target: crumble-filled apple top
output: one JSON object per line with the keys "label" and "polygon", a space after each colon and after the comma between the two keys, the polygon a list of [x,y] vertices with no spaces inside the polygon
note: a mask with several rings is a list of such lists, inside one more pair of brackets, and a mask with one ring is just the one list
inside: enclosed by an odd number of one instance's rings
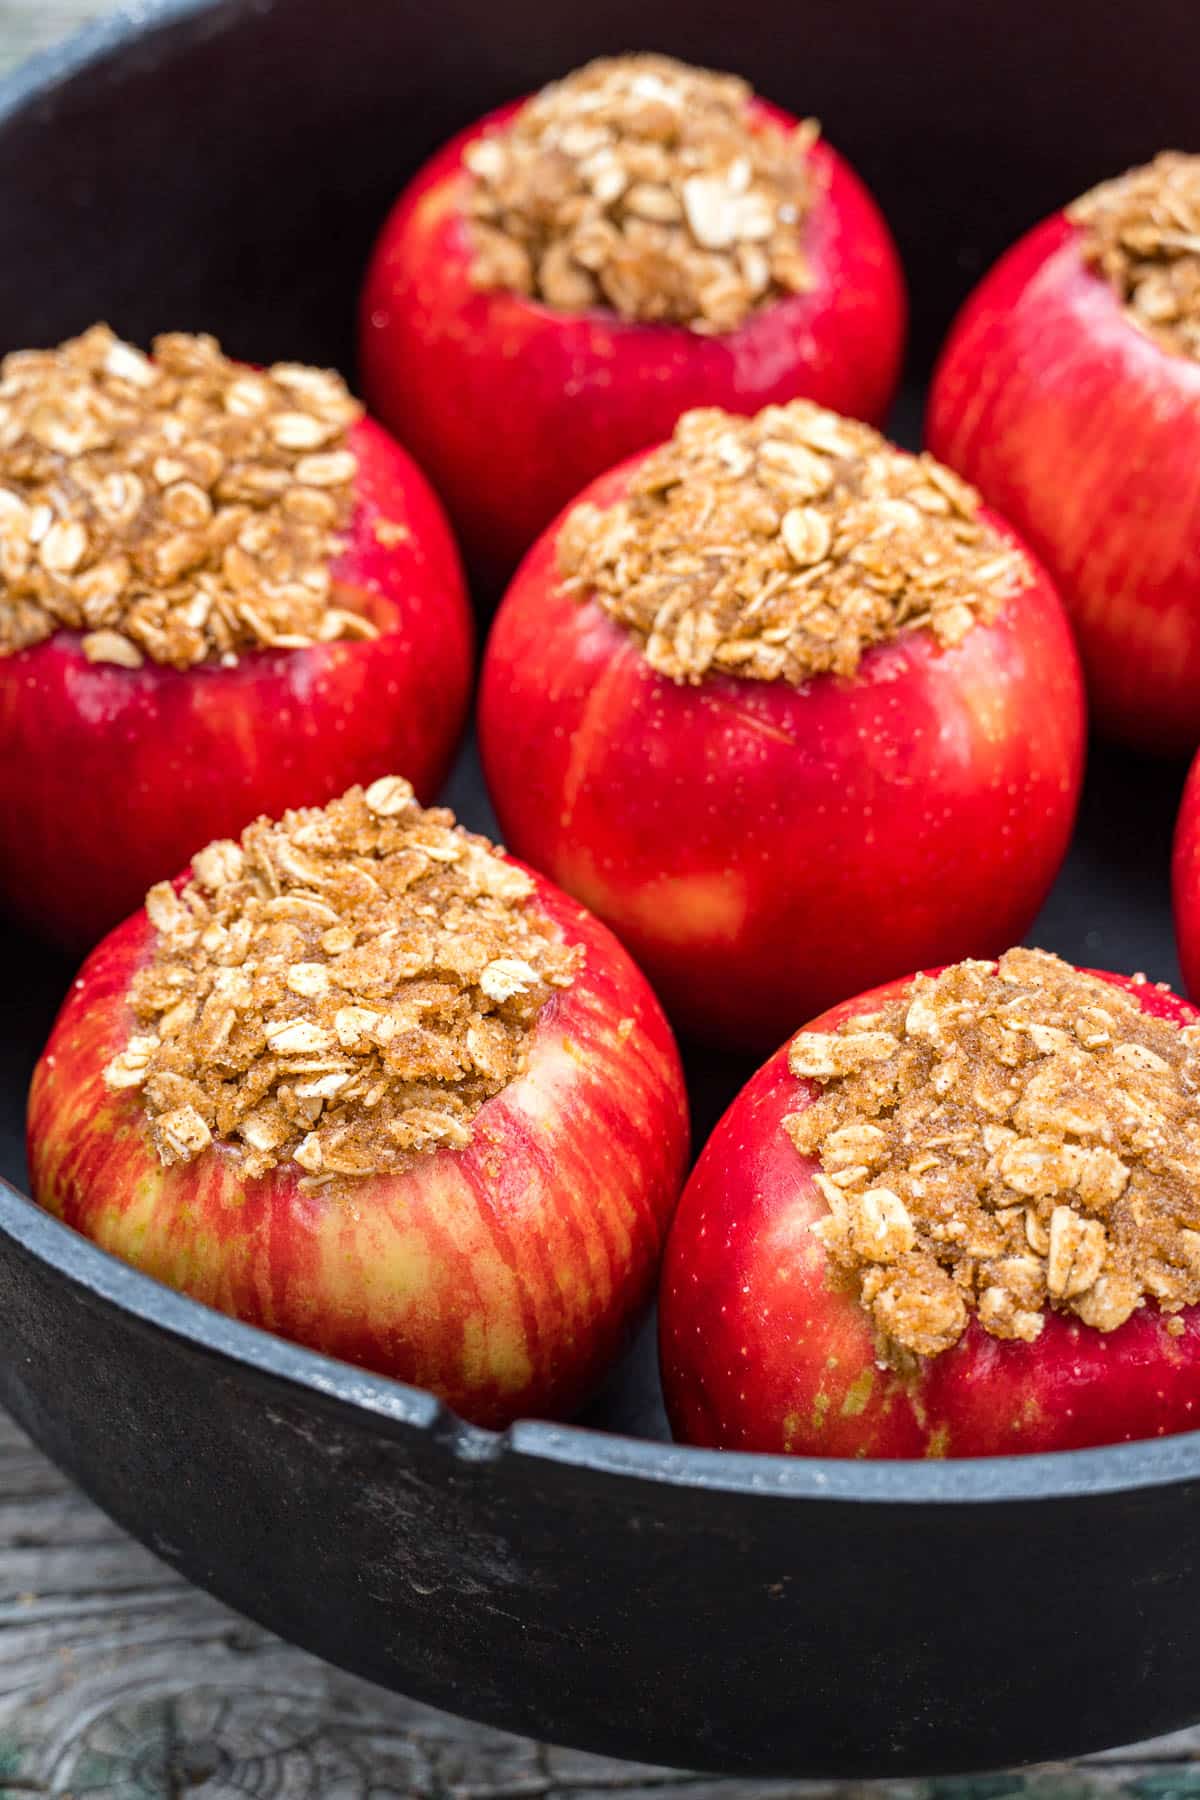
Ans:
{"label": "crumble-filled apple top", "polygon": [[255,647],[297,648],[335,639],[376,636],[371,621],[340,603],[330,573],[352,505],[356,461],[346,437],[362,411],[334,373],[281,363],[261,372],[228,360],[212,337],[173,333],[156,338],[151,359],[102,325],[53,350],[13,352],[0,362],[0,656],[36,644],[60,629],[80,631],[88,659],[136,668],[146,659],[184,669],[208,661],[231,662]]}
{"label": "crumble-filled apple top", "polygon": [[1068,207],[1068,217],[1083,230],[1084,258],[1112,284],[1131,322],[1172,353],[1200,359],[1200,156],[1164,151],[1150,163],[1097,186]]}
{"label": "crumble-filled apple top", "polygon": [[1008,597],[1030,580],[1028,561],[979,517],[979,495],[930,456],[901,453],[869,427],[802,400],[745,419],[710,408],[683,414],[671,439],[637,467],[626,498],[605,509],[584,502],[569,513],[557,540],[558,570],[567,588],[598,603],[637,638],[651,666],[678,682],[698,682],[711,672],[796,684],[824,672],[852,675],[865,650],[909,630],[928,629],[942,646],[955,646],[978,621],[990,622]]}
{"label": "crumble-filled apple top", "polygon": [[472,279],[477,287],[515,290],[568,313],[603,306],[628,319],[679,324],[708,335],[731,331],[763,304],[812,285],[800,233],[814,194],[808,154],[818,134],[812,121],[790,131],[753,116],[748,83],[653,54],[597,60],[537,93],[506,125],[473,141],[463,157],[473,179],[466,202],[473,240]]}
{"label": "crumble-filled apple top", "polygon": [[901,997],[828,1033],[800,1032],[789,1050],[790,1071],[824,1090],[812,1105],[784,1120],[795,1149],[821,1164],[814,1178],[830,1212],[814,1226],[834,1271],[854,1283],[875,1328],[880,1360],[901,1367],[908,1356],[934,1356],[958,1342],[972,1313],[994,1338],[1036,1341],[1049,1306],[1104,1332],[1115,1330],[1149,1297],[1170,1314],[1200,1299],[1200,1027],[1180,1028],[1142,1011],[1135,997],[1046,953],[1016,948],[994,963],[967,961],[915,981]]}
{"label": "crumble-filled apple top", "polygon": [[188,1161],[217,1141],[237,1148],[251,1177],[292,1159],[313,1183],[396,1171],[419,1152],[468,1144],[476,1112],[523,1070],[536,1017],[554,989],[570,985],[577,958],[534,904],[531,879],[442,809],[421,810],[407,781],[389,776],[320,808],[288,812],[279,823],[260,818],[234,841],[216,841],[193,858],[191,878],[178,894],[170,882],[152,888],[145,905],[156,935],[151,956],[134,977],[129,999],[137,1030],[104,1072],[109,1089],[139,1089],[161,1162]]}

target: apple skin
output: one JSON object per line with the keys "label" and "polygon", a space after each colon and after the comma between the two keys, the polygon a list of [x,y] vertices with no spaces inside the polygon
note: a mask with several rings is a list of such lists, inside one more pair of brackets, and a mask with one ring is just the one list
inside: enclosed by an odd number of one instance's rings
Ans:
{"label": "apple skin", "polygon": [[926,437],[934,454],[969,479],[1027,540],[1055,580],[1075,627],[1096,723],[1107,734],[1154,752],[1187,752],[1200,743],[1200,363],[1165,351],[1130,323],[1110,285],[1083,264],[1080,231],[1060,213],[1043,222],[1006,254],[970,297],[944,348],[931,390]]}
{"label": "apple skin", "polygon": [[[799,1156],[783,1128],[783,1118],[811,1104],[821,1089],[789,1073],[786,1044],[750,1080],[716,1127],[685,1188],[668,1242],[660,1298],[660,1354],[668,1413],[677,1439],[707,1447],[837,1457],[905,1458],[979,1456],[1076,1448],[1158,1436],[1200,1425],[1200,1308],[1183,1309],[1183,1335],[1169,1336],[1166,1317],[1149,1304],[1108,1335],[1051,1311],[1035,1344],[994,1340],[973,1318],[957,1346],[923,1362],[911,1380],[877,1368],[868,1316],[852,1294],[829,1283],[825,1253],[809,1227],[829,1211],[810,1178],[819,1163]],[[1145,1011],[1183,1026],[1200,1018],[1195,1008],[1164,988],[1097,971],[1101,978],[1136,997]],[[913,978],[909,977],[836,1006],[806,1030],[826,1031],[901,994]]]}
{"label": "apple skin", "polygon": [[[375,424],[364,419],[349,434],[358,462],[356,507],[333,575],[381,630],[376,640],[344,640],[299,650],[247,651],[233,667],[205,665],[183,671],[148,661],[138,670],[87,661],[77,633],[59,632],[43,643],[0,660],[0,905],[34,932],[69,949],[83,950],[136,907],[154,881],[172,876],[199,843],[235,835],[258,814],[277,816],[291,806],[324,803],[350,786],[390,772],[404,773],[427,803],[443,781],[460,737],[472,685],[473,629],[458,557],[440,506],[410,458]],[[406,540],[386,546],[373,533],[382,518],[408,527]]]}
{"label": "apple skin", "polygon": [[91,953],[65,1003],[34,1074],[27,1118],[32,1192],[41,1205],[121,1260],[223,1312],[330,1355],[431,1390],[470,1421],[499,1428],[521,1415],[566,1416],[576,1409],[619,1354],[651,1297],[668,1223],[686,1170],[689,1132],[686,1094],[675,1041],[647,983],[605,927],[536,876],[536,902],[585,959],[572,987],[555,994],[537,1016],[527,1070],[479,1110],[468,1148],[423,1153],[406,1172],[305,1194],[291,1162],[253,1181],[241,1175],[236,1153],[216,1146],[190,1164],[160,1165],[137,1093],[107,1091],[101,1073],[131,1031],[128,984],[152,950],[154,935],[143,910],[116,929]]}
{"label": "apple skin", "polygon": [[[362,384],[374,411],[411,449],[446,502],[469,559],[484,584],[500,585],[537,534],[583,484],[628,455],[669,435],[679,414],[693,406],[712,405],[743,413],[800,396],[878,423],[895,394],[906,324],[905,286],[894,244],[873,199],[844,160],[820,139],[809,155],[811,167],[825,191],[811,213],[805,241],[815,275],[813,289],[763,307],[734,332],[707,338],[684,327],[629,321],[606,309],[571,315],[505,291],[477,291],[470,283],[471,250],[461,199],[471,177],[461,164],[464,147],[517,112],[520,102],[494,112],[453,139],[411,182],[388,217],[372,254],[359,309]],[[790,129],[797,121],[778,109],[757,101],[754,114]]]}
{"label": "apple skin", "polygon": [[1194,999],[1200,997],[1200,755],[1193,762],[1184,787],[1176,826],[1172,863],[1172,881],[1175,927],[1178,951],[1187,993]]}
{"label": "apple skin", "polygon": [[[863,986],[933,962],[996,954],[1024,936],[1058,870],[1070,837],[1082,775],[1086,726],[1078,663],[1062,608],[1044,574],[950,651],[916,631],[867,652],[854,679],[820,676],[800,688],[718,675],[695,687],[677,685],[648,665],[637,642],[593,601],[565,594],[557,581],[553,527],[526,557],[501,607],[485,655],[477,718],[485,775],[506,843],[607,921],[644,969],[681,1030],[721,1045],[765,1052],[804,1018]],[[583,497],[606,507],[624,493],[634,462],[595,482]]]}

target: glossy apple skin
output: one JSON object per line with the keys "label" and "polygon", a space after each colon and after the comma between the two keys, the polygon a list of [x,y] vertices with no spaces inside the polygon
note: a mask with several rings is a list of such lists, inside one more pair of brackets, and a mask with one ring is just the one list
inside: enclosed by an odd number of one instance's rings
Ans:
{"label": "glossy apple skin", "polygon": [[[1182,1311],[1183,1335],[1172,1338],[1157,1307],[1148,1305],[1107,1336],[1061,1314],[1049,1313],[1036,1343],[1003,1342],[987,1335],[974,1318],[955,1347],[923,1362],[917,1375],[908,1379],[877,1368],[868,1316],[851,1293],[830,1285],[825,1253],[809,1227],[829,1211],[810,1178],[820,1164],[797,1153],[782,1127],[784,1118],[812,1103],[821,1089],[790,1074],[785,1044],[752,1078],[716,1127],[685,1188],[668,1242],[660,1298],[660,1352],[668,1413],[677,1439],[708,1447],[838,1457],[905,1458],[977,1456],[1066,1449],[1159,1436],[1200,1426],[1200,1307]],[[1165,988],[1098,972],[1156,1016],[1184,1026],[1200,1018],[1195,1008]],[[805,1029],[828,1030],[899,995],[912,976],[834,1007]]]}
{"label": "glossy apple skin", "polygon": [[[1055,876],[1069,841],[1081,781],[1086,723],[1077,660],[1062,608],[1044,575],[950,651],[939,650],[929,633],[913,632],[867,653],[853,680],[822,676],[801,687],[718,676],[682,687],[650,668],[635,640],[593,602],[564,594],[557,580],[553,529],[529,552],[501,606],[486,651],[477,717],[485,775],[506,843],[605,919],[634,954],[682,1030],[714,1042],[763,1052],[806,1017],[863,986],[930,963],[998,953],[1025,934]],[[604,507],[625,491],[631,464],[596,482],[585,497]]]}
{"label": "glossy apple skin", "polygon": [[[585,483],[629,454],[667,437],[681,411],[710,404],[745,413],[802,395],[843,412],[879,422],[888,409],[898,376],[907,319],[903,277],[888,229],[869,194],[844,160],[820,140],[810,154],[814,177],[826,187],[810,218],[805,242],[815,275],[813,289],[761,309],[733,333],[707,338],[682,327],[625,321],[608,310],[568,315],[509,292],[474,290],[469,277],[470,245],[461,202],[470,177],[461,164],[465,146],[518,110],[510,105],[454,138],[407,187],[383,227],[368,269],[360,309],[360,372],[371,406],[417,457],[448,506],[470,561],[486,582],[501,583],[540,530]],[[758,117],[794,127],[791,116],[758,102]]]}
{"label": "glossy apple skin", "polygon": [[576,1409],[619,1353],[652,1294],[667,1226],[687,1166],[688,1106],[674,1038],[648,985],[610,934],[565,896],[538,880],[536,902],[586,958],[573,986],[555,995],[538,1016],[527,1070],[479,1111],[469,1147],[422,1154],[407,1173],[304,1194],[293,1163],[251,1181],[240,1174],[237,1155],[215,1147],[189,1165],[160,1166],[137,1095],[106,1091],[101,1072],[129,1035],[128,987],[155,938],[142,910],[96,947],[73,986],[34,1075],[27,1118],[32,1192],[40,1204],[111,1253],[206,1304],[319,1351],[434,1391],[464,1417],[497,1428],[522,1415],[563,1416]]}
{"label": "glossy apple skin", "polygon": [[[290,806],[323,803],[357,782],[402,772],[428,802],[444,778],[461,733],[471,687],[473,632],[458,556],[439,504],[410,458],[377,425],[363,420],[350,435],[358,460],[357,505],[334,575],[380,628],[380,637],[293,650],[247,652],[232,668],[206,664],[183,672],[147,661],[139,670],[86,661],[78,634],[65,632],[0,661],[0,904],[33,931],[71,949],[85,949],[141,902],[150,884],[173,875],[200,843],[237,833],[258,814],[277,816]],[[407,540],[385,546],[373,531],[382,518],[408,527]]]}
{"label": "glossy apple skin", "polygon": [[1096,723],[1108,734],[1153,751],[1186,752],[1200,743],[1200,363],[1166,352],[1128,322],[1112,289],[1082,263],[1079,231],[1060,213],[1027,234],[986,276],[960,315],[943,352],[931,391],[926,434],[933,453],[967,477],[1027,540],[1056,582],[1076,630]]}
{"label": "glossy apple skin", "polygon": [[1200,755],[1192,764],[1183,792],[1176,826],[1172,865],[1172,880],[1175,926],[1178,951],[1187,993],[1194,998],[1200,998]]}

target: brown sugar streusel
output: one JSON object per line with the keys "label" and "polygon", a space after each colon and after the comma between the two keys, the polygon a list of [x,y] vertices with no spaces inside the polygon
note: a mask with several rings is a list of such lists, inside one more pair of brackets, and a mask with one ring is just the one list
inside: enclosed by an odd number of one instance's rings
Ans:
{"label": "brown sugar streusel", "polygon": [[1200,156],[1164,151],[1151,162],[1096,187],[1067,208],[1067,216],[1082,229],[1085,260],[1111,283],[1131,322],[1172,353],[1200,359]]}
{"label": "brown sugar streusel", "polygon": [[61,629],[80,631],[88,659],[136,668],[146,660],[183,669],[209,661],[231,662],[255,647],[298,648],[336,639],[374,637],[377,629],[366,617],[343,604],[330,575],[352,507],[356,462],[346,435],[362,413],[337,375],[291,363],[258,371],[225,358],[214,338],[175,333],[155,339],[152,359],[98,325],[54,350],[13,352],[0,362],[0,656],[37,644]]}
{"label": "brown sugar streusel", "polygon": [[104,1072],[110,1090],[138,1089],[162,1163],[188,1162],[217,1141],[238,1151],[247,1176],[258,1176],[291,1159],[311,1184],[401,1170],[419,1152],[468,1145],[478,1109],[523,1071],[538,1013],[554,991],[571,984],[578,959],[533,902],[534,883],[484,840],[460,828],[446,809],[422,810],[406,780],[387,776],[320,809],[290,811],[277,823],[260,818],[234,841],[215,841],[193,859],[191,878],[178,894],[170,882],[151,889],[146,908],[156,936],[150,958],[135,975],[129,996],[136,1029]]}
{"label": "brown sugar streusel", "polygon": [[814,1104],[784,1120],[795,1149],[821,1163],[815,1181],[830,1210],[815,1226],[835,1276],[852,1282],[874,1325],[880,1361],[902,1367],[908,1357],[937,1355],[957,1343],[973,1314],[992,1337],[1036,1341],[1050,1307],[1105,1333],[1114,1330],[1148,1299],[1171,1314],[1200,1300],[1200,1027],[1177,1027],[1142,1011],[1133,996],[1042,952],[1020,949],[993,963],[964,961],[935,978],[919,976],[902,997],[829,1033],[801,1032],[789,1051],[790,1070],[824,1089]]}
{"label": "brown sugar streusel", "polygon": [[698,69],[659,55],[632,55],[598,60],[540,91],[503,126],[472,142],[463,157],[473,179],[466,201],[473,247],[471,277],[476,287],[513,290],[570,313],[605,306],[627,319],[680,324],[704,335],[734,330],[759,306],[812,286],[801,235],[815,187],[807,156],[819,133],[811,121],[790,131],[752,116],[752,89],[737,77]]}
{"label": "brown sugar streusel", "polygon": [[900,452],[872,429],[803,400],[743,418],[710,408],[683,414],[671,440],[638,465],[626,498],[605,509],[585,502],[570,512],[556,540],[559,575],[580,599],[593,598],[638,640],[651,666],[678,682],[700,682],[710,671],[797,685],[822,672],[853,675],[865,650],[909,630],[928,629],[942,646],[954,646],[976,623],[993,621],[1006,600],[1032,579],[1027,561],[980,517],[977,493],[931,457]]}

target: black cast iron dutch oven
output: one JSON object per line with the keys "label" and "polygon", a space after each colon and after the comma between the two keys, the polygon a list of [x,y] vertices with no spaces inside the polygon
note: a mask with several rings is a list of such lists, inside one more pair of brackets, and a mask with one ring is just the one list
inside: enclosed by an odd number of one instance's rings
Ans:
{"label": "black cast iron dutch oven", "polygon": [[[23,1426],[114,1517],[190,1578],[293,1641],[385,1685],[494,1724],[620,1755],[691,1767],[830,1776],[932,1774],[1076,1754],[1200,1719],[1200,1435],[1083,1453],[939,1464],[851,1463],[713,1454],[667,1444],[647,1337],[580,1427],[522,1423],[500,1437],[459,1423],[427,1395],[360,1373],[223,1319],[108,1258],[22,1198],[21,1126],[26,1080],[72,970],[10,931],[3,937],[0,1186],[0,1396]],[[740,72],[797,113],[816,111],[877,192],[900,238],[915,298],[914,366],[926,366],[955,304],[981,268],[1028,223],[1092,182],[1171,143],[1195,148],[1193,0],[1061,0],[1013,0],[1004,7],[838,0],[705,11],[670,0],[592,0],[585,6],[409,0],[144,0],[0,87],[0,348],[55,342],[101,316],[136,340],[163,328],[210,329],[245,358],[301,357],[351,368],[352,299],[372,234],[399,185],[435,144],[476,114],[603,50],[658,48]],[[1175,980],[1165,873],[1180,771],[1095,751],[1077,844],[1033,940],[1078,961]],[[701,1136],[746,1070],[712,1058],[690,1068]],[[475,762],[466,754],[448,796],[471,826],[490,825]],[[899,428],[920,418],[915,389]]]}

